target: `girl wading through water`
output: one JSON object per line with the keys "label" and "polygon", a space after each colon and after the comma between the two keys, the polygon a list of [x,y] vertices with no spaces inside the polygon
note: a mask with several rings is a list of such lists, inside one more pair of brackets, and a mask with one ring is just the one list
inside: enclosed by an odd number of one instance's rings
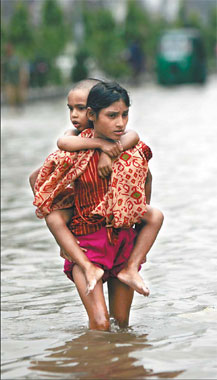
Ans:
{"label": "girl wading through water", "polygon": [[[134,290],[144,295],[148,295],[149,291],[139,273],[140,265],[145,262],[147,254],[156,238],[163,221],[162,213],[146,204],[145,193],[145,183],[148,171],[148,163],[144,153],[148,147],[140,141],[135,147],[121,153],[112,160],[112,173],[108,176],[99,176],[97,166],[100,155],[99,149],[89,149],[76,152],[56,152],[50,155],[45,162],[39,174],[35,187],[35,198],[34,203],[42,215],[47,215],[53,210],[73,206],[73,213],[68,227],[72,233],[71,260],[65,260],[64,271],[69,278],[74,281],[89,318],[89,328],[100,330],[109,330],[110,326],[109,318],[114,317],[120,327],[127,327],[129,320],[129,314],[133,298]],[[87,116],[93,125],[93,129],[87,129],[81,133],[81,137],[101,139],[118,143],[124,134],[128,120],[128,114],[130,103],[127,91],[116,83],[106,83],[102,82],[97,84],[90,90],[87,100]],[[89,266],[97,267],[97,277],[96,285],[87,293],[87,282],[85,272]],[[103,284],[106,280],[108,284],[109,313],[106,304],[103,289]],[[134,223],[140,226],[138,234],[133,227]]]}
{"label": "girl wading through water", "polygon": [[[110,175],[112,170],[112,163],[111,159],[119,156],[121,152],[133,147],[139,142],[139,136],[134,130],[129,130],[116,142],[112,142],[105,139],[84,137],[86,136],[82,134],[83,139],[79,138],[82,131],[93,126],[89,121],[87,117],[87,111],[86,107],[87,99],[90,89],[96,84],[102,81],[92,78],[87,78],[75,84],[68,94],[67,105],[69,112],[70,120],[74,127],[67,130],[64,134],[58,141],[58,147],[66,151],[77,151],[89,149],[100,149],[100,155],[98,163],[98,175],[104,177]],[[61,210],[53,205],[45,215],[46,224],[61,248],[60,255],[70,261],[76,261],[82,268],[85,275],[87,286],[87,293],[91,292],[99,279],[102,277],[102,271],[88,260],[86,256],[78,252],[77,261],[75,256],[74,237],[67,226],[71,219],[73,214],[73,209],[70,201],[66,205],[66,199]],[[48,173],[43,166],[42,172],[39,167],[29,177],[31,187],[34,194],[38,186],[38,182],[35,189],[35,182],[40,172],[39,180],[40,178],[46,179],[46,187],[52,185],[48,182],[53,170],[49,168]],[[149,181],[151,176],[149,171],[147,176],[146,185],[146,198],[150,199],[151,181]],[[38,218],[43,216],[38,208],[37,213]],[[150,150],[147,146],[147,155],[150,155]],[[65,171],[60,166],[59,170]],[[40,191],[38,194],[41,197]]]}

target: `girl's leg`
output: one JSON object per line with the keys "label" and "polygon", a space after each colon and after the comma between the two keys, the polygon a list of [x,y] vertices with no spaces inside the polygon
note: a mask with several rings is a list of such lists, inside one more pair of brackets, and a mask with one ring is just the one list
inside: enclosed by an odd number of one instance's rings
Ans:
{"label": "girl's leg", "polygon": [[91,293],[87,295],[86,290],[86,280],[83,272],[79,266],[75,265],[73,268],[73,278],[75,283],[81,299],[86,310],[89,318],[89,329],[108,331],[110,329],[109,316],[107,309],[104,295],[103,290],[103,285],[102,280],[98,281],[94,289]]}
{"label": "girl's leg", "polygon": [[109,278],[108,283],[109,307],[111,317],[115,318],[115,319],[120,327],[123,328],[127,327],[129,322],[129,315],[134,293],[133,289],[116,278]]}
{"label": "girl's leg", "polygon": [[163,223],[163,215],[161,211],[157,209],[147,206],[147,212],[144,219],[144,223],[141,228],[138,234],[135,245],[125,268],[119,272],[117,276],[121,281],[130,286],[139,293],[147,296],[149,295],[149,291],[144,282],[138,271],[140,264],[146,261],[146,256],[153,244]]}
{"label": "girl's leg", "polygon": [[48,215],[45,219],[48,227],[51,232],[56,240],[58,244],[65,252],[68,260],[74,262],[80,266],[84,273],[86,281],[86,292],[88,293],[92,291],[98,280],[102,278],[104,271],[100,268],[91,263],[83,251],[79,246],[77,240],[67,227],[67,224],[71,218],[72,212],[70,209],[65,209],[63,210],[58,210],[54,211]]}

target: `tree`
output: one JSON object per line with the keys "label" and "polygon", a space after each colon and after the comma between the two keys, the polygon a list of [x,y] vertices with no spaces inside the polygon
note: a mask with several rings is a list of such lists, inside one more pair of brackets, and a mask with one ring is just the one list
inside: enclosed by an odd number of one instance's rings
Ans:
{"label": "tree", "polygon": [[119,25],[117,25],[111,12],[107,9],[100,8],[96,9],[88,9],[83,6],[84,35],[85,33],[84,40],[85,49],[89,52],[89,56],[94,57],[95,60],[99,68],[107,74],[115,78],[120,78],[125,76],[128,72],[128,67],[126,62],[123,57],[123,52],[125,48],[125,44]]}
{"label": "tree", "polygon": [[44,0],[43,3],[41,12],[42,12],[41,22],[37,29],[36,36],[36,44],[35,59],[39,64],[46,69],[43,81],[43,86],[48,82],[59,84],[62,82],[60,70],[56,65],[55,60],[64,50],[68,39],[68,28],[65,22],[63,13],[61,8],[58,4],[56,0]]}
{"label": "tree", "polygon": [[141,48],[145,57],[146,63],[146,69],[151,70],[153,68],[157,45],[160,34],[165,27],[166,26],[166,22],[163,18],[155,16],[155,18],[151,17],[147,10],[137,1],[132,0],[128,0],[127,7],[127,13],[124,25],[124,31],[126,46],[137,40]]}
{"label": "tree", "polygon": [[206,53],[208,59],[208,63],[209,67],[216,67],[215,56],[215,50],[217,42],[216,40],[217,20],[217,7],[212,8],[209,14],[209,18],[207,22],[203,22],[202,18],[197,11],[191,11],[187,13],[185,1],[181,1],[177,19],[176,20],[173,26],[178,27],[190,27],[198,29],[200,32],[205,45]]}
{"label": "tree", "polygon": [[209,15],[209,19],[206,27],[204,32],[206,48],[208,57],[210,57],[212,67],[216,67],[216,58],[217,38],[217,33],[216,35],[217,27],[217,7],[213,7],[215,8],[212,8]]}
{"label": "tree", "polygon": [[38,45],[37,43],[38,52],[45,57],[49,62],[55,58],[64,50],[66,43],[68,39],[68,29],[66,25],[64,20],[64,16],[62,10],[58,4],[56,0],[44,0],[42,8],[42,16],[41,23],[38,30]]}
{"label": "tree", "polygon": [[1,26],[1,58],[4,55],[5,51],[5,46],[7,42],[8,38],[7,37],[7,31],[6,26],[2,21]]}
{"label": "tree", "polygon": [[143,45],[144,45],[148,34],[148,31],[150,27],[150,18],[148,14],[144,8],[136,1],[132,0],[128,0],[127,5],[127,13],[125,21],[124,30],[126,43],[127,42],[134,40],[140,40],[142,44]]}
{"label": "tree", "polygon": [[7,29],[7,36],[8,42],[12,43],[16,48],[17,53],[21,55],[21,56],[25,58],[29,58],[33,55],[34,47],[34,41],[33,28],[30,23],[30,19],[26,2],[20,1],[16,4],[14,13],[11,19]]}

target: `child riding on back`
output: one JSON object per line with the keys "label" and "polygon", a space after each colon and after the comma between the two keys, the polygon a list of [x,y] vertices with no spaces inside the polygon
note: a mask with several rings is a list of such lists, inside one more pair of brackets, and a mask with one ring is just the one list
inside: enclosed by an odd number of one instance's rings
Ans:
{"label": "child riding on back", "polygon": [[[100,82],[100,80],[90,78],[79,82],[69,91],[67,105],[70,111],[70,119],[75,128],[76,129],[68,129],[65,133],[63,138],[59,140],[59,145],[62,141],[66,145],[64,150],[68,150],[67,144],[73,144],[72,152],[82,149],[100,149],[101,153],[98,168],[99,175],[103,177],[111,172],[111,161],[109,157],[116,157],[123,150],[136,144],[139,138],[136,132],[132,131],[125,135],[122,141],[124,147],[119,143],[109,142],[102,139],[77,138],[83,130],[89,127],[89,122],[86,113],[86,104],[88,95],[91,88],[96,84]],[[64,209],[52,211],[50,214],[45,217],[46,223],[53,236],[61,248],[61,256],[66,258],[70,261],[75,260],[80,263],[80,265],[86,275],[87,287],[87,292],[91,291],[102,274],[96,266],[89,262],[83,252],[79,252],[78,258],[75,252],[72,252],[72,248],[71,243],[73,243],[75,239],[69,230],[66,224],[70,221],[73,212],[72,208],[64,208]],[[32,173],[29,178],[30,185],[35,195],[35,184],[42,168],[38,168]]]}
{"label": "child riding on back", "polygon": [[[76,133],[69,129],[66,134],[58,140],[58,147],[66,151],[75,151],[91,149],[96,149],[101,151],[98,166],[98,173],[100,177],[104,178],[110,174],[112,170],[112,161],[124,151],[134,146],[138,141],[138,135],[132,131],[122,135],[122,137],[116,141],[97,137],[91,138],[78,135],[89,126],[87,115],[86,103],[89,92],[93,85],[101,81],[86,80],[78,83],[69,93],[68,98],[68,105],[70,112],[70,119],[76,129]],[[76,247],[77,240],[67,227],[67,223],[71,220],[73,213],[73,208],[64,208],[66,209],[54,210],[45,216],[46,222],[48,227],[63,251],[63,256],[69,260],[78,264],[82,270],[86,279],[87,289],[87,293],[92,292],[97,282],[103,275],[103,270],[90,262],[85,253],[80,247]],[[148,295],[149,291],[138,273],[138,268],[154,241],[162,223],[162,216],[161,212],[148,206],[147,212],[145,216],[145,226],[141,230],[137,238],[138,244],[141,244],[142,260],[138,251],[128,261],[128,266],[119,273],[119,279],[132,287],[141,294]],[[33,188],[37,171],[30,176],[30,183]],[[150,182],[148,181],[151,176],[149,171],[146,184],[146,189],[150,188]],[[144,245],[147,247],[145,256],[144,253]],[[150,197],[150,191],[147,197],[148,201]]]}

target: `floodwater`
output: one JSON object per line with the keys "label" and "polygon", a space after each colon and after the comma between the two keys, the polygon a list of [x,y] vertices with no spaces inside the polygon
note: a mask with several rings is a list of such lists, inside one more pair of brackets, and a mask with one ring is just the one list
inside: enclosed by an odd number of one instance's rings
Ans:
{"label": "floodwater", "polygon": [[216,118],[217,78],[212,76],[205,86],[192,85],[168,88],[164,88],[151,84],[138,88],[130,88],[132,103],[129,127],[137,130],[141,137],[153,149],[153,159],[149,162],[153,177],[153,192],[152,203],[164,211],[165,221],[156,243],[149,254],[147,264],[143,265],[142,273],[151,290],[149,298],[135,294],[131,314],[129,329],[119,330],[113,322],[111,332],[88,331],[86,314],[75,288],[62,272],[63,263],[57,246],[42,220],[35,217],[31,191],[28,185],[28,174],[41,164],[46,156],[55,149],[55,140],[69,124],[65,98],[28,104],[22,112],[2,108],[2,153],[3,157],[2,174],[2,379],[146,379],[150,378],[205,379],[217,379],[217,235],[216,231],[217,221],[217,174],[216,167],[217,135]]}

